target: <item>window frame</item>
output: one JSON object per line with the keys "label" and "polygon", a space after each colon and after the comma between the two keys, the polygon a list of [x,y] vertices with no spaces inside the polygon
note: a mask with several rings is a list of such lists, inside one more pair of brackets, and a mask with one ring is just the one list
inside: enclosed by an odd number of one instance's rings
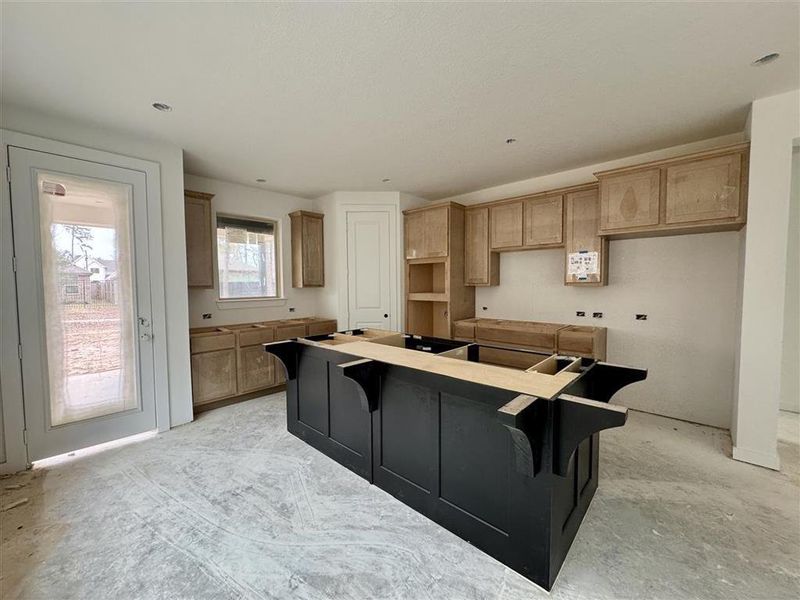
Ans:
{"label": "window frame", "polygon": [[[213,216],[214,236],[214,276],[216,291],[216,300],[218,307],[224,308],[224,305],[250,303],[256,305],[266,303],[285,302],[282,251],[282,241],[283,229],[281,220],[277,218],[251,216],[225,212],[215,212]],[[218,222],[219,217],[226,218],[274,225],[275,253],[276,296],[254,296],[232,297],[225,298],[221,296],[221,290],[219,264],[219,245],[217,240]]]}

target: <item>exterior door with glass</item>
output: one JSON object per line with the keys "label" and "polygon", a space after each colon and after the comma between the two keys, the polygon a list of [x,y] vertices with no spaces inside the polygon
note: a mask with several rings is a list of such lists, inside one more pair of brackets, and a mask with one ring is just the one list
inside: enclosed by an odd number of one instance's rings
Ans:
{"label": "exterior door with glass", "polygon": [[145,172],[9,146],[12,209],[21,348],[21,357],[28,457],[32,461],[155,429],[156,423],[148,244],[146,177]]}

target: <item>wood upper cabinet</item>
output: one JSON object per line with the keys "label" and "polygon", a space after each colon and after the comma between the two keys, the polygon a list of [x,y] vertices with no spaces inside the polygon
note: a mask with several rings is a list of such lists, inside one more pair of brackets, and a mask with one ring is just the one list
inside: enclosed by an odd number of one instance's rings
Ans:
{"label": "wood upper cabinet", "polygon": [[657,225],[659,220],[660,181],[661,177],[659,168],[645,170],[600,178],[600,199],[601,207],[600,230],[604,232],[630,229]]}
{"label": "wood upper cabinet", "polygon": [[324,287],[324,255],[323,214],[307,211],[297,211],[290,214],[291,224],[292,270],[292,287],[298,288],[309,287]]}
{"label": "wood upper cabinet", "polygon": [[187,267],[187,287],[214,288],[213,269],[214,265],[213,256],[213,237],[211,204],[212,194],[185,190],[184,196]]}
{"label": "wood upper cabinet", "polygon": [[563,244],[563,195],[559,194],[541,197],[531,198],[524,201],[524,247],[555,247]]}
{"label": "wood upper cabinet", "polygon": [[600,207],[597,187],[568,193],[565,197],[566,210],[565,233],[565,285],[607,285],[608,239],[598,236],[598,228],[600,217]]}
{"label": "wood upper cabinet", "polygon": [[738,218],[740,209],[742,155],[738,154],[729,155],[666,166],[665,223],[670,224]]}
{"label": "wood upper cabinet", "polygon": [[405,241],[405,255],[406,259],[448,257],[449,237],[449,209],[448,205],[442,205],[406,213],[404,221]]}
{"label": "wood upper cabinet", "polygon": [[499,254],[491,252],[489,238],[490,230],[489,226],[490,220],[488,206],[472,209],[466,209],[465,214],[465,286],[487,286],[499,284]]}
{"label": "wood upper cabinet", "polygon": [[657,235],[672,235],[699,232],[735,230],[743,226],[746,218],[748,155],[748,143],[655,162],[643,165],[596,173],[600,183],[600,234],[614,237],[631,237]]}
{"label": "wood upper cabinet", "polygon": [[523,203],[520,199],[519,201],[491,206],[490,211],[491,249],[496,250],[510,248],[517,248],[523,246]]}

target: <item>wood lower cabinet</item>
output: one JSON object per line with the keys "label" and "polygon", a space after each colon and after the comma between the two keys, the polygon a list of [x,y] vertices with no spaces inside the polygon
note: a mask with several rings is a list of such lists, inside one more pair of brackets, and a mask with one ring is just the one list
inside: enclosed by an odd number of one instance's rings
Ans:
{"label": "wood lower cabinet", "polygon": [[616,238],[672,235],[741,229],[746,220],[747,187],[749,144],[738,145],[636,166],[596,173],[600,187],[600,212],[599,233],[604,236]]}
{"label": "wood lower cabinet", "polygon": [[257,345],[240,348],[238,352],[238,393],[242,394],[267,388],[275,384],[275,362],[273,357],[265,352],[263,346]]}
{"label": "wood lower cabinet", "polygon": [[521,200],[519,201],[498,205],[490,207],[490,226],[491,234],[490,238],[492,250],[506,249],[511,248],[520,248],[523,244],[523,204]]}
{"label": "wood lower cabinet", "polygon": [[324,253],[323,214],[307,211],[296,211],[289,214],[291,221],[292,273],[292,287],[296,288],[313,287],[324,287]]}
{"label": "wood lower cabinet", "polygon": [[488,206],[474,209],[466,209],[465,215],[465,286],[486,286],[499,285],[499,255],[491,251],[489,239],[490,231],[490,219]]}
{"label": "wood lower cabinet", "polygon": [[199,407],[219,401],[235,399],[266,390],[285,383],[284,370],[274,357],[264,351],[263,344],[278,340],[335,332],[337,328],[337,320],[312,317],[287,320],[271,321],[195,329],[190,332],[191,369],[194,406]]}
{"label": "wood lower cabinet", "polygon": [[198,353],[191,356],[191,368],[193,392],[193,405],[199,405],[234,396],[237,392],[237,374],[236,349],[229,349]]}
{"label": "wood lower cabinet", "polygon": [[212,225],[212,211],[211,204],[212,194],[185,190],[184,197],[186,247],[187,263],[187,287],[208,288],[214,288],[213,269],[213,251],[214,241]]}
{"label": "wood lower cabinet", "polygon": [[564,216],[563,205],[563,195],[559,194],[528,199],[524,203],[524,237],[523,242],[525,247],[557,247],[563,245]]}
{"label": "wood lower cabinet", "polygon": [[[583,326],[553,323],[498,319],[472,318],[454,322],[454,338],[500,348],[513,348],[572,356],[580,356],[602,360],[606,360],[607,329],[603,327]],[[511,362],[516,358],[508,354],[502,360],[490,361],[520,369],[524,364]],[[481,360],[487,354],[482,347]]]}
{"label": "wood lower cabinet", "polygon": [[569,193],[565,196],[566,210],[565,255],[565,285],[578,285],[599,286],[607,284],[608,247],[608,239],[599,236],[598,231],[600,212],[597,186]]}

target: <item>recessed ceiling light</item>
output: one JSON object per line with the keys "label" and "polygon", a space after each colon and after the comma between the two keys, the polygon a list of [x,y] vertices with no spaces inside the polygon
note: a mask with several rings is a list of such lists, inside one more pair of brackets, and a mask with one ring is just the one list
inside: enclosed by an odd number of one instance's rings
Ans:
{"label": "recessed ceiling light", "polygon": [[257,178],[255,181],[258,183],[266,183],[266,179],[262,178]]}
{"label": "recessed ceiling light", "polygon": [[757,59],[750,64],[753,66],[761,66],[773,62],[779,58],[780,54],[776,52],[772,53],[769,53]]}
{"label": "recessed ceiling light", "polygon": [[389,178],[383,178],[382,181],[384,183],[390,182],[392,180]]}
{"label": "recessed ceiling light", "polygon": [[159,111],[164,112],[170,112],[174,109],[171,108],[173,107],[168,104],[161,102],[156,102],[152,104],[152,107]]}
{"label": "recessed ceiling light", "polygon": [[512,144],[518,141],[517,140],[516,138],[507,138],[505,141],[506,144]]}

